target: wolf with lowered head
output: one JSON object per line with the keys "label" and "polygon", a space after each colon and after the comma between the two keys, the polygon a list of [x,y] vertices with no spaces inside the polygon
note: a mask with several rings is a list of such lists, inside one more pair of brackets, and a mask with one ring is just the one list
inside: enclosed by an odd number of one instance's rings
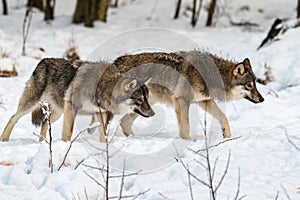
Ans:
{"label": "wolf with lowered head", "polygon": [[100,137],[100,141],[106,141],[106,132],[107,126],[114,114],[135,113],[144,117],[150,117],[155,114],[147,100],[149,92],[147,86],[146,88],[147,81],[142,81],[137,79],[122,75],[116,67],[115,65],[107,62],[97,62],[93,63],[87,62],[83,62],[80,67],[75,77],[67,91],[65,96],[64,117],[64,124],[62,140],[67,141],[71,138],[73,130],[73,126],[75,118],[78,114],[96,115],[98,120],[101,124],[102,128],[102,133]]}

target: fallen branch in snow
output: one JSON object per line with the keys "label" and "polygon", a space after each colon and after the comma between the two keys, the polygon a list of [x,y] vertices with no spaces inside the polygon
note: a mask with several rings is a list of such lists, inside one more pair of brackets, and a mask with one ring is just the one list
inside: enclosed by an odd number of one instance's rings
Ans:
{"label": "fallen branch in snow", "polygon": [[0,70],[0,77],[13,77],[18,76],[18,72],[16,70],[14,65],[12,70]]}

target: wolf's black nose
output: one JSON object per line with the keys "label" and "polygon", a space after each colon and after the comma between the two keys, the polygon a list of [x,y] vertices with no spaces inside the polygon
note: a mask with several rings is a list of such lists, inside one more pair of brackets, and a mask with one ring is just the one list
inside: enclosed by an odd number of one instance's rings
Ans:
{"label": "wolf's black nose", "polygon": [[151,117],[155,115],[155,113],[152,108],[149,113],[150,118]]}
{"label": "wolf's black nose", "polygon": [[259,99],[259,102],[263,102],[264,100],[265,99],[261,96]]}

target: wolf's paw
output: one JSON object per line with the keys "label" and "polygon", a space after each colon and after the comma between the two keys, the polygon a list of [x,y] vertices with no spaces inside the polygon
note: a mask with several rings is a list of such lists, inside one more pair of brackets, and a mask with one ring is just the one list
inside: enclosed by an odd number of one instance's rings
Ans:
{"label": "wolf's paw", "polygon": [[226,138],[231,138],[231,134],[230,130],[229,130],[225,128],[222,129],[223,133],[223,137]]}
{"label": "wolf's paw", "polygon": [[9,138],[6,137],[0,136],[0,141],[4,142],[9,141]]}
{"label": "wolf's paw", "polygon": [[180,134],[180,137],[183,139],[187,140],[191,140],[190,136],[188,135],[190,134]]}

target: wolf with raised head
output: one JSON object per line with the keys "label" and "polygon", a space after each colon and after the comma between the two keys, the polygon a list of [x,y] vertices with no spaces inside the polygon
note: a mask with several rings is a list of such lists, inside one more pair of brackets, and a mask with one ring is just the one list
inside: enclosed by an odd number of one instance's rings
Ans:
{"label": "wolf with raised head", "polygon": [[[160,102],[174,106],[176,112],[179,128],[181,138],[190,139],[189,133],[190,129],[189,122],[189,108],[190,104],[195,103],[204,109],[219,121],[221,125],[224,137],[228,138],[231,137],[231,133],[228,120],[224,113],[215,102],[215,100],[227,101],[240,99],[244,98],[254,103],[259,103],[265,100],[256,88],[256,78],[252,70],[248,57],[241,62],[234,62],[206,52],[196,50],[186,52],[172,53],[157,52],[151,53],[143,53],[131,55],[127,55],[117,58],[114,62],[120,72],[135,77],[151,78],[151,82],[147,85],[150,91],[149,100],[150,105]],[[125,135],[133,135],[132,125],[138,115],[132,113],[124,116],[121,120],[121,126]]]}
{"label": "wolf with raised head", "polygon": [[[48,124],[40,107],[40,102],[48,102],[51,113],[49,122],[54,123],[61,115],[64,111],[64,130],[62,140],[70,140],[72,133],[74,115],[83,107],[90,109],[89,106],[93,107],[95,112],[104,111],[107,113],[120,113],[135,112],[146,117],[154,115],[154,113],[147,101],[148,89],[143,83],[134,78],[130,78],[123,77],[120,73],[116,71],[115,67],[109,63],[105,62],[99,62],[95,64],[89,64],[79,61],[69,61],[64,59],[50,58],[46,58],[40,61],[27,83],[23,93],[19,101],[17,112],[11,117],[4,129],[0,137],[0,141],[8,141],[12,132],[13,128],[20,118],[26,114],[32,112],[32,123],[36,125],[41,125],[40,137],[40,141],[46,137],[48,128]],[[114,89],[114,91],[120,91],[111,95],[110,89]],[[70,94],[75,94],[74,98],[78,98],[75,102]],[[113,83],[118,83],[113,88]],[[101,77],[100,71],[104,71]],[[109,118],[105,119],[108,124]],[[84,78],[84,82],[80,81]],[[72,89],[68,88],[72,85]],[[77,72],[80,75],[76,76]]]}

